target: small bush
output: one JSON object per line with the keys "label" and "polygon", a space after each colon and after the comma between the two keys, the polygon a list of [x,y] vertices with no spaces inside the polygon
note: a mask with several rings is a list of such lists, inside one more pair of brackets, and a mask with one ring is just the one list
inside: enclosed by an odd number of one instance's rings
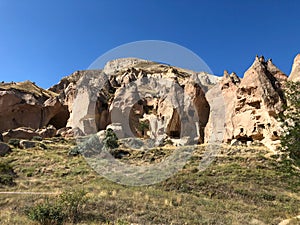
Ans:
{"label": "small bush", "polygon": [[86,192],[82,190],[78,191],[67,191],[63,193],[51,202],[49,199],[47,199],[41,203],[28,208],[25,211],[25,213],[29,219],[37,222],[42,225],[59,225],[65,222],[76,223],[81,218],[83,211],[83,207],[87,199],[86,196]]}
{"label": "small bush", "polygon": [[16,148],[18,148],[20,143],[20,140],[18,139],[10,139],[8,142],[8,144],[14,146]]}
{"label": "small bush", "polygon": [[64,218],[64,214],[60,205],[56,203],[52,204],[54,203],[49,202],[49,199],[46,199],[45,202],[36,205],[32,207],[27,209],[26,212],[28,218],[41,224],[42,225],[58,225],[63,224]]}
{"label": "small bush", "polygon": [[5,185],[14,185],[14,179],[16,176],[16,175],[13,170],[12,166],[7,162],[0,162],[0,184]]}
{"label": "small bush", "polygon": [[76,156],[81,154],[81,148],[77,146],[73,148],[68,152],[69,157],[70,156]]}
{"label": "small bush", "polygon": [[59,198],[59,200],[60,204],[65,211],[65,214],[68,220],[73,223],[77,222],[80,218],[82,214],[83,210],[83,207],[86,202],[87,198],[86,197],[86,192],[82,190],[78,190],[80,191],[66,192],[62,193]]}
{"label": "small bush", "polygon": [[111,149],[118,148],[119,146],[118,142],[118,138],[112,129],[111,130],[110,128],[106,130],[106,134],[104,139],[103,140],[104,147],[107,149]]}

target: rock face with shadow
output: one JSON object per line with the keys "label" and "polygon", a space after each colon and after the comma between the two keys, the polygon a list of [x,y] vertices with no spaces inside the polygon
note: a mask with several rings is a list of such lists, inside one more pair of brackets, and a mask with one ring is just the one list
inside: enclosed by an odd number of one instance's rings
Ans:
{"label": "rock face with shadow", "polygon": [[30,127],[34,129],[37,129],[51,124],[57,128],[61,128],[65,126],[69,115],[68,111],[58,99],[56,94],[50,91],[47,91],[37,86],[33,83],[29,81],[15,83],[14,82],[8,83],[0,83],[0,132],[1,132],[20,127]]}
{"label": "rock face with shadow", "polygon": [[282,87],[287,80],[287,76],[274,65],[270,59],[266,61],[263,57],[256,57],[253,63],[245,73],[242,80],[233,73],[229,75],[226,70],[222,79],[219,83],[209,90],[206,96],[211,107],[210,118],[206,130],[206,142],[219,141],[229,143],[233,142],[235,143],[260,142],[273,150],[278,143],[280,132],[280,124],[277,119],[277,115],[282,111],[285,103],[283,91]]}
{"label": "rock face with shadow", "polygon": [[[285,102],[283,89],[287,80],[294,81],[300,81],[300,56],[297,55],[289,78],[269,60],[265,60],[264,57],[256,57],[253,63],[245,73],[243,78],[238,77],[234,72],[229,74],[226,70],[222,78],[202,72],[197,72],[168,65],[135,58],[116,59],[108,62],[102,70],[77,71],[69,76],[65,77],[57,84],[45,90],[28,81],[17,83],[0,83],[0,130],[5,140],[9,137],[26,136],[30,139],[34,134],[46,138],[54,135],[71,136],[92,134],[108,128],[114,129],[120,138],[127,138],[136,137],[145,139],[150,138],[162,143],[166,140],[184,144],[195,143],[240,143],[259,142],[273,149],[278,144],[281,131],[277,116],[283,109]],[[176,139],[183,141],[174,141]]]}
{"label": "rock face with shadow", "polygon": [[233,136],[234,125],[232,119],[234,109],[237,95],[237,90],[239,86],[241,81],[239,77],[234,73],[229,74],[226,70],[221,80],[206,93],[206,98],[209,103],[210,107],[209,120],[207,125],[205,129],[205,143],[215,143],[230,142]]}
{"label": "rock face with shadow", "polygon": [[247,141],[260,141],[270,148],[275,148],[272,146],[278,142],[280,133],[280,125],[277,119],[278,114],[283,110],[283,106],[285,102],[282,88],[282,84],[287,78],[272,62],[271,60],[265,61],[264,57],[256,57],[254,62],[250,68],[245,73],[243,78],[236,91],[236,96],[234,99],[234,110],[228,113],[232,113],[232,123],[233,127],[232,138],[246,142]]}

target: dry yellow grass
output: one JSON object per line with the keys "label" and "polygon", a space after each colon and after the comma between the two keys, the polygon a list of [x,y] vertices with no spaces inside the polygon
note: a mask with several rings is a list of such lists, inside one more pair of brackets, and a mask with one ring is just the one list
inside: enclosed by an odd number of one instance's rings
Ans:
{"label": "dry yellow grass", "polygon": [[[24,150],[14,148],[12,153],[5,157],[13,167],[18,176],[15,180],[16,186],[1,186],[0,191],[21,192],[43,192],[43,194],[0,194],[0,224],[33,224],[23,213],[24,208],[35,204],[46,198],[55,199],[58,194],[66,190],[85,189],[88,193],[88,201],[84,209],[84,216],[78,224],[228,224],[277,224],[282,221],[300,214],[300,202],[299,198],[300,189],[299,172],[295,171],[285,162],[280,162],[275,158],[266,158],[267,150],[263,148],[238,148],[224,147],[217,158],[206,170],[201,172],[197,169],[205,147],[201,145],[193,154],[188,164],[177,174],[165,181],[151,186],[139,187],[133,187],[116,184],[100,176],[89,167],[83,157],[79,156],[74,157],[68,156],[69,149],[74,146],[74,141],[65,141],[57,139],[47,145],[48,149],[44,150],[36,148]],[[147,155],[140,156],[140,153],[131,151],[131,155],[123,161],[150,162]],[[161,161],[161,154],[157,151],[153,150],[149,156]],[[161,149],[167,155],[171,149]]]}
{"label": "dry yellow grass", "polygon": [[16,82],[8,83],[0,83],[0,90],[8,90],[13,89],[21,91],[26,93],[30,93],[37,97],[45,96],[48,97],[54,97],[58,95],[58,94],[48,90],[45,90],[39,87],[30,81],[23,81],[25,82],[20,82],[14,83]]}

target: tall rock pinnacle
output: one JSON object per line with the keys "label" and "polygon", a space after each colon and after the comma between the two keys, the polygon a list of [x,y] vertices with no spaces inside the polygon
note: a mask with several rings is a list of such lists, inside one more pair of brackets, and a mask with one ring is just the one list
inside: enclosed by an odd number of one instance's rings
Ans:
{"label": "tall rock pinnacle", "polygon": [[294,62],[292,68],[291,74],[290,75],[288,79],[289,81],[293,81],[295,82],[300,81],[300,54],[299,54],[295,57]]}

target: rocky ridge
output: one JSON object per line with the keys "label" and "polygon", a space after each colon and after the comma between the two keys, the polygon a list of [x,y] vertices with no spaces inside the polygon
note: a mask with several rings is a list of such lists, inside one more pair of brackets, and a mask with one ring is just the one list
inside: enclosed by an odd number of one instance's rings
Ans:
{"label": "rocky ridge", "polygon": [[279,122],[275,119],[285,103],[283,92],[284,83],[288,80],[299,81],[300,76],[299,55],[295,58],[292,71],[289,78],[273,64],[272,60],[266,60],[262,57],[256,57],[253,64],[245,73],[243,79],[239,78],[236,74],[225,71],[223,77],[219,77],[201,72],[196,72],[172,66],[135,58],[119,59],[108,62],[103,70],[77,71],[69,76],[65,77],[57,84],[47,90],[43,90],[30,81],[18,83],[0,83],[0,132],[6,142],[10,138],[23,138],[30,139],[34,136],[49,137],[57,135],[64,135],[68,136],[89,134],[104,130],[109,126],[115,130],[120,138],[132,137],[151,138],[161,143],[168,139],[180,145],[196,143],[212,143],[216,142],[237,143],[261,143],[273,149],[277,146],[281,130]]}

